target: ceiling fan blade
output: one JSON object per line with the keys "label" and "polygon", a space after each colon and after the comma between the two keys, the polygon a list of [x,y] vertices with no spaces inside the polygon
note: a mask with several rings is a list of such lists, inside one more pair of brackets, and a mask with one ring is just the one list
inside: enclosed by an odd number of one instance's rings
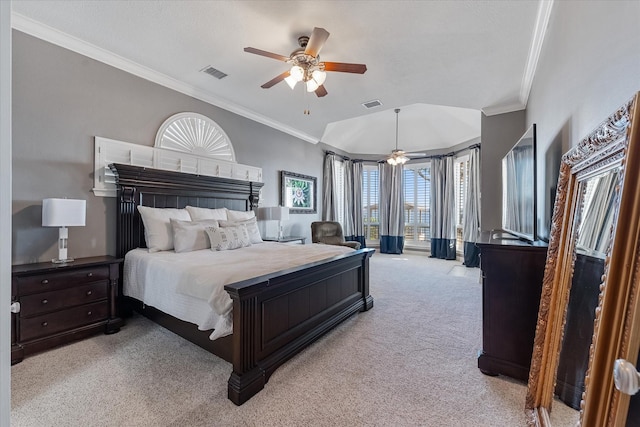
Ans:
{"label": "ceiling fan blade", "polygon": [[323,97],[327,95],[328,93],[323,85],[321,85],[315,90],[315,94],[318,96],[316,97]]}
{"label": "ceiling fan blade", "polygon": [[262,88],[267,89],[271,87],[285,79],[285,78],[289,76],[289,71],[286,71],[269,81],[262,85],[261,86]]}
{"label": "ceiling fan blade", "polygon": [[341,62],[324,62],[324,67],[325,71],[345,72],[350,73],[364,74],[366,72],[367,68],[365,64],[339,63]]}
{"label": "ceiling fan blade", "polygon": [[322,28],[315,27],[310,37],[305,50],[305,54],[310,55],[316,58],[330,34],[329,32]]}
{"label": "ceiling fan blade", "polygon": [[273,53],[258,49],[250,47],[247,47],[243,49],[246,52],[255,54],[267,57],[285,62],[289,60],[291,58],[285,56]]}
{"label": "ceiling fan blade", "polygon": [[408,152],[404,153],[405,156],[414,157],[423,157],[428,155],[426,153],[416,152]]}

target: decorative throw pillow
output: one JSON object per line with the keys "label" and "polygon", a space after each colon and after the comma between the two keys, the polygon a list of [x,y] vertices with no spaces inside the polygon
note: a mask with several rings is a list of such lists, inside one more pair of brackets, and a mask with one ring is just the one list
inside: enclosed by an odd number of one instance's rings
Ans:
{"label": "decorative throw pillow", "polygon": [[242,221],[219,221],[219,227],[231,227],[240,225],[244,225],[246,226],[249,238],[252,244],[261,243],[263,242],[259,229],[257,225],[257,220],[255,217],[250,219]]}
{"label": "decorative throw pillow", "polygon": [[218,220],[185,221],[179,220],[173,218],[170,220],[173,231],[174,249],[176,253],[186,252],[210,248],[211,246],[208,235],[205,231],[205,227],[219,227]]}
{"label": "decorative throw pillow", "polygon": [[191,220],[194,221],[213,219],[216,220],[227,220],[227,212],[226,208],[220,208],[216,209],[204,208],[190,206],[186,206],[186,210],[189,212]]}
{"label": "decorative throw pillow", "polygon": [[226,219],[230,221],[243,221],[248,220],[252,218],[255,218],[255,211],[241,211],[231,210],[227,209],[227,217]]}
{"label": "decorative throw pillow", "polygon": [[190,220],[190,216],[187,210],[183,209],[165,208],[156,208],[141,206],[136,206],[142,218],[144,226],[145,241],[149,252],[154,252],[174,249],[173,233],[170,221],[171,218],[188,221]]}
{"label": "decorative throw pillow", "polygon": [[218,251],[235,249],[252,245],[247,232],[246,226],[240,225],[241,226],[229,227],[206,227],[205,230],[209,237],[211,244],[211,249]]}

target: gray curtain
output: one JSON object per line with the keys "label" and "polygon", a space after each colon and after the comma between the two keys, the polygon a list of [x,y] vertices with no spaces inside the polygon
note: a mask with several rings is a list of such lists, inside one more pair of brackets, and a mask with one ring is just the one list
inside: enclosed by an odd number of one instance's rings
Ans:
{"label": "gray curtain", "polygon": [[345,197],[344,206],[345,210],[344,215],[344,222],[343,227],[346,241],[356,241],[360,243],[362,248],[366,247],[365,243],[363,219],[362,196],[362,175],[363,171],[362,162],[347,160],[344,162],[345,170],[345,189],[344,193]]}
{"label": "gray curtain", "polygon": [[463,227],[464,255],[464,265],[468,267],[479,267],[480,263],[479,252],[479,248],[475,245],[480,233],[480,147],[475,147],[470,150],[469,157],[469,165],[468,176],[467,193],[464,206]]}
{"label": "gray curtain", "polygon": [[322,219],[325,221],[336,221],[338,217],[337,208],[337,193],[334,188],[334,182],[336,173],[335,170],[335,165],[336,155],[331,153],[326,153],[324,160],[323,189],[323,196]]}
{"label": "gray curtain", "polygon": [[398,165],[394,166],[382,161],[379,165],[380,187],[380,253],[402,254],[404,245],[404,214],[403,165]]}
{"label": "gray curtain", "polygon": [[455,206],[454,163],[452,156],[447,156],[443,158],[433,158],[431,164],[431,257],[450,260],[456,259],[456,229]]}

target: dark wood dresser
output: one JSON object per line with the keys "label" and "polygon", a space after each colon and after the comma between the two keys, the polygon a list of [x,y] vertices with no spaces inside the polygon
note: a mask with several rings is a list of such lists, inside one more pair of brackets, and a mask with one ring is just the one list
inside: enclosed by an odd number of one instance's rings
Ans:
{"label": "dark wood dresser", "polygon": [[484,373],[490,375],[502,374],[527,382],[530,367],[547,251],[547,244],[543,242],[530,243],[511,238],[500,238],[507,237],[507,233],[491,231],[482,233],[477,245],[480,249],[483,293],[483,347],[478,358],[478,367]]}
{"label": "dark wood dresser", "polygon": [[20,303],[20,312],[12,315],[12,339],[11,364],[19,362],[27,355],[86,337],[97,332],[112,333],[118,332],[122,323],[116,312],[116,297],[121,259],[109,256],[76,259],[73,263],[55,264],[48,262],[12,266],[12,302]]}

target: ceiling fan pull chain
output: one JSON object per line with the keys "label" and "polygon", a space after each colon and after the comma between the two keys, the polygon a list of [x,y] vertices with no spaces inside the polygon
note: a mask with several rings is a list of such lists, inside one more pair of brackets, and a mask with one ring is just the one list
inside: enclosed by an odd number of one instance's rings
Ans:
{"label": "ceiling fan pull chain", "polygon": [[303,100],[306,105],[306,108],[303,110],[303,114],[306,115],[310,115],[310,111],[309,98],[307,95],[307,91],[305,90],[303,90]]}

